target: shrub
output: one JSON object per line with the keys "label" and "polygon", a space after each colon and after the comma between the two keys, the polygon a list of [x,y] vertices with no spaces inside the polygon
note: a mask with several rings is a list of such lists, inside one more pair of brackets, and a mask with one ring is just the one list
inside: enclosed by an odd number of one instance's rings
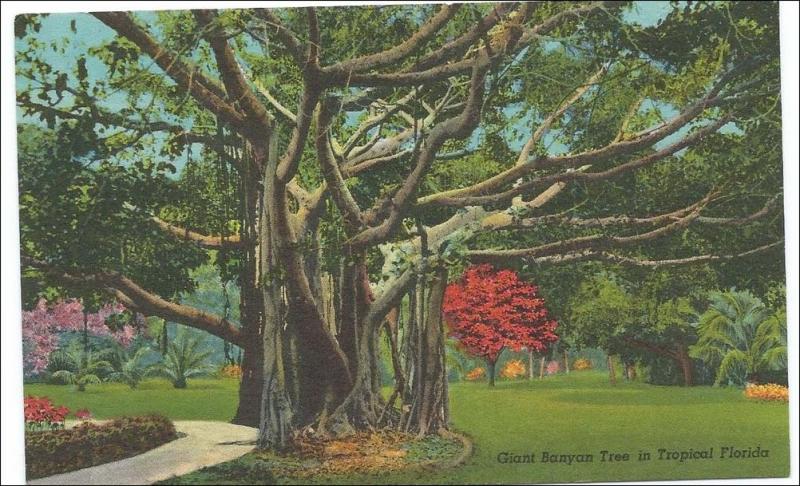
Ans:
{"label": "shrub", "polygon": [[26,431],[38,431],[63,429],[66,416],[70,410],[63,406],[55,407],[51,400],[46,397],[27,396],[24,400],[24,414]]}
{"label": "shrub", "polygon": [[583,358],[578,358],[573,364],[573,370],[578,371],[587,370],[592,369],[592,364],[590,360]]}
{"label": "shrub", "polygon": [[548,375],[552,375],[558,373],[560,370],[560,365],[558,361],[552,360],[547,363],[546,368],[546,372]]}
{"label": "shrub", "polygon": [[466,374],[466,379],[470,381],[476,381],[484,378],[486,374],[484,368],[478,367],[472,370]]}
{"label": "shrub", "polygon": [[504,378],[515,379],[519,377],[524,376],[526,370],[525,366],[521,360],[509,360],[502,369],[500,375]]}
{"label": "shrub", "polygon": [[118,460],[142,453],[177,438],[177,434],[173,425],[167,418],[156,415],[123,417],[101,425],[85,422],[71,429],[30,433],[26,434],[25,454],[28,479],[38,478],[71,471]]}
{"label": "shrub", "polygon": [[750,399],[765,401],[777,401],[788,402],[789,396],[789,392],[788,387],[775,384],[755,385],[757,384],[748,384],[745,389],[745,396]]}
{"label": "shrub", "polygon": [[234,364],[226,364],[220,368],[218,373],[220,377],[231,378],[235,378],[240,379],[242,376],[242,369],[240,365]]}
{"label": "shrub", "polygon": [[200,336],[191,336],[182,330],[173,342],[169,343],[163,362],[153,367],[153,372],[161,375],[170,380],[175,388],[182,389],[187,387],[187,378],[208,373],[210,369],[206,361],[212,353],[208,350],[201,349],[204,339]]}

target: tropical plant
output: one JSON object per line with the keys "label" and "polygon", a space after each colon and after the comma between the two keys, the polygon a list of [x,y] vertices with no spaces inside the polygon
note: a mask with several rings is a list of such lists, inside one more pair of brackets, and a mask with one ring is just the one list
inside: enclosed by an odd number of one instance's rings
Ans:
{"label": "tropical plant", "polygon": [[706,362],[718,363],[715,385],[726,383],[742,386],[762,372],[786,368],[787,364],[786,325],[785,315],[781,313],[774,314],[756,297],[748,291],[738,291],[733,289],[725,292],[712,292],[709,296],[710,304],[708,310],[701,315],[697,324],[698,342],[690,348],[690,355]]}
{"label": "tropical plant", "polygon": [[169,379],[175,388],[187,388],[187,379],[193,376],[201,375],[212,371],[206,362],[212,351],[201,349],[203,341],[202,336],[191,336],[182,329],[175,338],[168,346],[163,362],[153,367],[153,372],[161,375]]}
{"label": "tropical plant", "polygon": [[77,386],[78,391],[85,391],[88,384],[97,384],[102,382],[101,377],[109,373],[113,372],[113,366],[107,360],[99,359],[91,350],[82,350],[75,346],[73,346],[64,351],[70,362],[74,364],[74,368],[57,370],[52,375],[53,379],[63,383]]}
{"label": "tropical plant", "polygon": [[127,384],[131,389],[135,389],[139,383],[151,370],[144,362],[146,358],[152,351],[149,347],[144,346],[131,353],[121,348],[114,349],[115,356],[112,361],[115,370],[107,376],[110,381],[115,381]]}

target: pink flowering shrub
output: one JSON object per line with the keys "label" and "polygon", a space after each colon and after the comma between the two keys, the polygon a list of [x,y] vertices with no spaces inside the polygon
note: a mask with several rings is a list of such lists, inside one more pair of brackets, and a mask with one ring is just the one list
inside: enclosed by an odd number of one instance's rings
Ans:
{"label": "pink flowering shrub", "polygon": [[554,361],[549,361],[546,366],[546,372],[548,375],[552,375],[558,373],[560,370],[560,364],[558,361],[552,360]]}
{"label": "pink flowering shrub", "polygon": [[[66,332],[83,332],[84,325],[83,305],[78,300],[59,301],[49,307],[45,300],[41,299],[33,310],[22,312],[23,367],[26,376],[38,374],[47,367],[50,354],[59,348],[60,334]],[[110,316],[124,312],[126,308],[119,303],[106,305],[96,312],[88,314],[86,325],[88,333],[94,336],[109,337],[115,340],[125,347],[129,345],[136,335],[136,329],[129,325],[122,326],[119,330],[113,331],[106,325],[106,321]]]}

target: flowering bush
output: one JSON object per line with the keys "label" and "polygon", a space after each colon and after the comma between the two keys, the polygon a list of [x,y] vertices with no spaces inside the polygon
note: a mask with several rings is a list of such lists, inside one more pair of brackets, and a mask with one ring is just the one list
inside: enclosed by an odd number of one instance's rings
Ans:
{"label": "flowering bush", "polygon": [[64,422],[67,415],[69,413],[69,409],[63,406],[56,407],[49,398],[45,397],[27,396],[24,400],[24,413],[26,430],[31,431],[55,430],[64,428]]}
{"label": "flowering bush", "polygon": [[548,375],[552,375],[558,373],[560,370],[560,365],[558,361],[552,360],[547,363],[546,368],[545,370]]}
{"label": "flowering bush", "polygon": [[86,421],[91,419],[92,418],[92,414],[91,413],[88,409],[84,408],[85,409],[80,409],[75,412],[75,417],[80,420]]}
{"label": "flowering bush", "polygon": [[240,379],[242,376],[242,371],[241,366],[234,364],[226,364],[220,368],[219,372],[219,376],[229,378],[236,378]]}
{"label": "flowering bush", "polygon": [[573,369],[577,371],[588,370],[592,368],[592,362],[585,358],[578,358],[573,364]]}
{"label": "flowering bush", "polygon": [[466,379],[470,381],[476,381],[484,378],[486,374],[484,368],[478,367],[470,371],[466,375]]}
{"label": "flowering bush", "polygon": [[101,425],[85,422],[71,429],[40,432],[26,435],[25,455],[28,479],[39,478],[118,460],[142,453],[177,438],[177,433],[172,423],[165,417],[154,415],[135,417],[123,417]]}
{"label": "flowering bush", "polygon": [[788,387],[775,384],[767,384],[761,385],[751,384],[747,384],[745,391],[745,396],[749,399],[768,401],[780,401],[787,402],[789,397],[789,392]]}
{"label": "flowering bush", "polygon": [[[26,376],[38,374],[47,367],[50,354],[59,348],[60,334],[66,332],[82,332],[84,328],[84,307],[78,300],[59,301],[51,305],[41,298],[34,309],[22,312],[23,368]],[[109,337],[127,347],[135,337],[136,330],[133,326],[125,325],[113,331],[107,324],[108,319],[125,311],[125,307],[120,304],[107,304],[96,312],[87,314],[85,324],[87,332],[94,336]]]}
{"label": "flowering bush", "polygon": [[514,379],[525,375],[526,370],[525,366],[521,360],[509,360],[502,369],[500,375],[505,378]]}

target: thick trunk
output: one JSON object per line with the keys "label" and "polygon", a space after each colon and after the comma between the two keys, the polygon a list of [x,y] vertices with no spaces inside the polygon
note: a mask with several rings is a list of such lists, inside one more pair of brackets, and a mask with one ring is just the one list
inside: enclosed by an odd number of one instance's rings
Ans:
{"label": "thick trunk", "polygon": [[242,375],[239,390],[239,401],[237,410],[232,422],[235,424],[256,427],[259,423],[263,382],[263,339],[260,335],[248,340],[249,345],[244,351],[244,355],[241,363]]}
{"label": "thick trunk", "polygon": [[412,408],[414,412],[410,418],[408,430],[416,433],[420,436],[447,428],[449,417],[447,398],[448,391],[445,360],[445,347],[442,314],[442,306],[447,279],[447,270],[441,267],[436,269],[433,280],[430,284],[430,290],[424,322],[424,326],[421,330],[422,346],[420,350],[417,366],[420,381],[417,394],[414,398]]}
{"label": "thick trunk", "polygon": [[683,375],[684,386],[693,386],[693,369],[691,359],[688,354],[687,349],[685,345],[680,345],[676,352],[676,359],[681,367]]}
{"label": "thick trunk", "polygon": [[496,362],[494,361],[488,361],[487,359],[487,369],[489,384],[490,388],[495,386],[495,370]]}

